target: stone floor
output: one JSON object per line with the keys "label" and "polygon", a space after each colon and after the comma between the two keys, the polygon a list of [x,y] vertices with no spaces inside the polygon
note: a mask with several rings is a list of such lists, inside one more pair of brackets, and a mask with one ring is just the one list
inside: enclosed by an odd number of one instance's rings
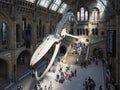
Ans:
{"label": "stone floor", "polygon": [[68,66],[67,64],[59,63],[58,64],[55,68],[56,68],[56,72],[48,72],[44,78],[43,84],[41,81],[41,85],[44,89],[45,84],[48,88],[50,84],[50,81],[52,81],[53,85],[53,89],[51,90],[82,90],[82,86],[86,78],[88,78],[89,75],[95,82],[96,84],[95,90],[99,90],[99,86],[101,85],[103,86],[103,90],[105,90],[104,87],[104,76],[102,64],[99,62],[99,65],[97,66],[94,64],[92,64],[88,66],[85,68],[81,68],[80,66],[72,65],[70,66],[72,71],[75,71],[73,70],[77,69],[77,77],[73,77],[70,82],[70,80],[64,80],[66,81],[62,84],[58,82],[56,82],[56,74],[60,71],[58,71],[61,65],[62,66],[64,71],[67,65]]}
{"label": "stone floor", "polygon": [[[44,78],[42,83],[41,81],[40,83],[43,88],[45,87],[45,84],[48,88],[50,84],[50,81],[52,81],[52,88],[53,86],[52,90],[82,90],[82,86],[86,78],[88,78],[89,75],[95,82],[96,84],[95,90],[100,90],[98,89],[101,84],[103,87],[103,89],[101,90],[105,90],[104,87],[104,76],[103,67],[101,62],[100,61],[98,66],[93,63],[85,68],[81,68],[80,66],[76,65],[70,65],[70,68],[73,72],[76,68],[77,70],[77,77],[73,77],[70,82],[70,80],[65,80],[64,83],[60,84],[62,83],[56,82],[56,74],[60,71],[58,71],[61,65],[61,68],[62,66],[64,71],[67,65],[68,66],[67,64],[59,63],[57,63],[57,65],[52,67],[52,68],[50,69],[55,68],[55,71],[57,72],[48,72]],[[17,90],[16,87],[17,88],[16,86],[20,84],[23,86],[24,90],[35,90],[34,87],[37,82],[36,83],[36,79],[31,76],[29,78],[25,79],[14,87],[14,88],[8,89],[11,90]]]}

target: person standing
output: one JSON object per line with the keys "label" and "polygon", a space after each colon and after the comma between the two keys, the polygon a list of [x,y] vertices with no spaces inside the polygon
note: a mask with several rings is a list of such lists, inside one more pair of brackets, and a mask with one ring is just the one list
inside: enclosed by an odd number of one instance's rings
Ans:
{"label": "person standing", "polygon": [[53,86],[52,81],[50,81],[50,85],[49,86],[51,90],[52,90]]}
{"label": "person standing", "polygon": [[47,90],[47,86],[45,84],[44,90]]}
{"label": "person standing", "polygon": [[102,85],[100,85],[99,88],[99,90],[102,90]]}
{"label": "person standing", "polygon": [[56,77],[56,81],[59,81],[59,74],[57,73]]}
{"label": "person standing", "polygon": [[77,70],[75,68],[74,74],[76,78],[77,76]]}

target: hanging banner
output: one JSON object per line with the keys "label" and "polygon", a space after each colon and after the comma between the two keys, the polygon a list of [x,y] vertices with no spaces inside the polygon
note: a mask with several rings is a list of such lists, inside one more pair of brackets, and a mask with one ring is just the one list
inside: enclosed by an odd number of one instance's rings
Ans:
{"label": "hanging banner", "polygon": [[107,30],[107,52],[108,56],[113,57],[117,56],[116,55],[116,30]]}

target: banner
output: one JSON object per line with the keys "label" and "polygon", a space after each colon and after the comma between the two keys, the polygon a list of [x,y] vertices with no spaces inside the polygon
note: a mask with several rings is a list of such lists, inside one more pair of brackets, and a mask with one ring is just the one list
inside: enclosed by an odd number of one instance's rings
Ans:
{"label": "banner", "polygon": [[115,57],[116,55],[116,30],[107,30],[107,55],[111,57]]}

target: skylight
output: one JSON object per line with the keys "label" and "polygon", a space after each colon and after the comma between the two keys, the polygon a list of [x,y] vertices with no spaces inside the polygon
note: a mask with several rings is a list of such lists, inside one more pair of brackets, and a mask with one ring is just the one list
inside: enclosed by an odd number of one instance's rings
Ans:
{"label": "skylight", "polygon": [[35,0],[25,0],[33,3],[34,3]]}
{"label": "skylight", "polygon": [[59,0],[54,0],[50,7],[50,9],[56,11],[61,3],[63,1]]}
{"label": "skylight", "polygon": [[65,10],[67,6],[67,4],[63,3],[62,4],[58,10],[59,13],[63,13]]}
{"label": "skylight", "polygon": [[46,8],[47,8],[52,0],[41,0],[38,4]]}

